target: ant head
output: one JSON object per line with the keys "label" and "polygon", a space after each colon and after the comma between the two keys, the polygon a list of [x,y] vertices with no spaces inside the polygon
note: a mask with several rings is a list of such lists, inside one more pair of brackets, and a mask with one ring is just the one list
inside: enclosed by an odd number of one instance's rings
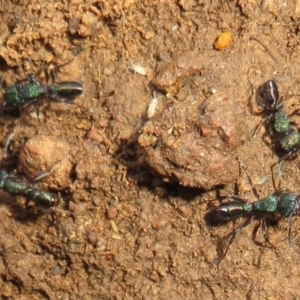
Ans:
{"label": "ant head", "polygon": [[279,93],[277,85],[275,81],[273,80],[267,80],[260,88],[260,105],[266,109],[266,110],[273,111],[277,110],[281,105],[280,102]]}

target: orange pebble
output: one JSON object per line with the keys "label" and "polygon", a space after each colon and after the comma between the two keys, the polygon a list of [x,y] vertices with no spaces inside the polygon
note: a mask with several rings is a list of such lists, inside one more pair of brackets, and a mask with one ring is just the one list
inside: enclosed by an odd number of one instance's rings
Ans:
{"label": "orange pebble", "polygon": [[232,33],[228,31],[226,32],[221,33],[217,39],[214,43],[214,48],[221,51],[222,50],[226,49],[231,43],[232,41]]}

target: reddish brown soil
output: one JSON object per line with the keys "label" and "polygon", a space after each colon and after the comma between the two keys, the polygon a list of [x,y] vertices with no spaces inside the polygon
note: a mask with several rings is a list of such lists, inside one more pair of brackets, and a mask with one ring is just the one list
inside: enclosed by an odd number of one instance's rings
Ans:
{"label": "reddish brown soil", "polygon": [[[10,164],[6,167],[28,179],[62,161],[62,165],[40,183],[41,188],[62,194],[63,201],[58,209],[45,213],[31,208],[23,209],[18,199],[0,190],[0,294],[3,299],[299,299],[300,243],[297,237],[290,248],[287,242],[287,219],[282,219],[277,226],[268,226],[269,237],[275,247],[267,247],[260,229],[257,234],[258,246],[251,240],[255,222],[238,234],[221,265],[213,263],[224,246],[223,240],[242,220],[215,227],[210,226],[205,220],[207,213],[229,194],[236,194],[250,201],[256,201],[244,172],[239,170],[238,157],[246,168],[261,197],[271,194],[277,187],[273,187],[271,167],[278,159],[273,153],[263,127],[254,139],[253,134],[263,117],[252,112],[252,105],[256,112],[255,92],[261,84],[271,78],[276,79],[287,114],[299,108],[299,68],[300,50],[299,23],[300,6],[297,1],[210,1],[82,1],[1,1],[0,6],[0,74],[4,88],[23,80],[31,73],[41,84],[50,84],[49,74],[54,70],[55,82],[74,80],[84,84],[84,94],[76,99],[74,105],[47,101],[40,109],[41,124],[37,119],[34,106],[29,106],[19,113],[7,112],[0,118],[0,157],[2,161],[6,137],[14,129],[15,133],[9,148]],[[282,163],[282,185],[293,193],[300,194],[299,158]],[[220,52],[213,48],[215,40],[225,30],[233,33],[232,43]],[[299,218],[293,217],[292,237],[296,237],[300,226]],[[149,116],[148,107],[154,94],[158,99]],[[293,122],[300,124],[299,117],[293,116]],[[275,172],[276,185],[279,178]]]}

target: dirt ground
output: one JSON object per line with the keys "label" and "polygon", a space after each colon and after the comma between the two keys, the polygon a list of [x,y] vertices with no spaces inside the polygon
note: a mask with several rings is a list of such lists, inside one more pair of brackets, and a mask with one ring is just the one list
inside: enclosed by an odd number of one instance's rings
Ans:
{"label": "dirt ground", "polygon": [[[53,74],[55,82],[72,80],[84,84],[84,92],[72,105],[46,100],[40,109],[40,124],[34,104],[19,111],[5,111],[1,117],[0,158],[3,163],[5,142],[9,132],[15,131],[8,149],[9,163],[3,167],[30,180],[37,172],[48,170],[59,161],[63,161],[59,168],[39,183],[39,187],[61,195],[63,200],[59,208],[43,213],[33,205],[25,210],[20,203],[25,200],[0,191],[0,293],[2,299],[299,299],[300,243],[297,234],[300,228],[300,219],[294,216],[292,225],[293,247],[287,244],[288,219],[283,219],[275,226],[268,226],[269,237],[274,247],[266,247],[261,229],[257,233],[258,246],[252,239],[255,221],[238,234],[221,264],[216,265],[216,259],[228,240],[228,236],[243,220],[212,227],[206,219],[208,213],[226,199],[226,195],[235,194],[252,202],[256,200],[245,174],[239,167],[238,157],[245,167],[261,197],[272,194],[278,187],[278,175],[275,171],[275,187],[272,180],[271,166],[279,159],[274,154],[264,127],[253,137],[254,132],[263,119],[256,102],[256,91],[268,78],[276,80],[287,114],[299,108],[300,6],[299,1],[195,1],[115,0],[85,1],[24,1],[0,1],[0,74],[4,88],[25,80],[28,73],[45,85],[52,83],[49,74]],[[282,185],[295,194],[300,194],[299,157],[282,163]],[[214,48],[214,42],[221,33],[230,31],[234,39],[219,50]],[[300,118],[294,115],[293,122],[300,124]]]}

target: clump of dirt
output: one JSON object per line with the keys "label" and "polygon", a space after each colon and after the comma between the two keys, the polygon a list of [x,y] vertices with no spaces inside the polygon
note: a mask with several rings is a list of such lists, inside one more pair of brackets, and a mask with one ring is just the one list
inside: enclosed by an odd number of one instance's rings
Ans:
{"label": "clump of dirt", "polygon": [[[289,116],[299,107],[300,86],[298,77],[300,45],[298,18],[299,4],[295,2],[265,1],[260,3],[237,1],[126,1],[102,0],[91,3],[80,1],[54,3],[41,1],[0,2],[0,70],[4,90],[11,85],[26,83],[26,75],[30,74],[43,86],[66,81],[75,81],[84,85],[84,93],[70,104],[45,98],[39,100],[40,121],[36,115],[36,103],[4,113],[1,117],[0,153],[1,167],[29,183],[38,171],[49,171],[57,162],[62,161],[51,174],[35,184],[39,188],[61,196],[61,205],[47,212],[34,203],[26,210],[19,204],[19,198],[0,190],[0,293],[2,298],[21,299],[149,299],[232,299],[299,298],[298,285],[299,269],[295,261],[299,261],[300,245],[295,238],[292,251],[287,243],[288,222],[284,219],[275,227],[268,224],[268,235],[274,247],[268,248],[258,226],[251,224],[236,236],[221,264],[216,266],[215,260],[227,244],[229,235],[243,220],[215,226],[206,222],[206,215],[233,193],[250,202],[258,200],[252,193],[252,182],[261,198],[271,194],[278,188],[279,174],[270,168],[278,159],[272,148],[269,134],[264,127],[253,137],[254,132],[266,116],[255,113],[257,88],[268,79],[276,79],[285,111],[296,125],[300,123],[298,115]],[[281,163],[281,184],[295,194],[300,194],[299,158]],[[229,31],[233,39],[218,51],[213,46],[218,36]],[[299,230],[299,219],[293,217],[292,236]],[[6,138],[13,130],[15,134],[5,152]],[[256,245],[251,239],[257,230]],[[244,166],[240,171],[238,161]]]}
{"label": "clump of dirt", "polygon": [[139,138],[139,144],[144,150],[146,155],[145,159],[148,165],[167,181],[171,182],[176,180],[180,185],[201,188],[209,190],[217,185],[229,183],[236,179],[239,174],[239,169],[235,151],[242,141],[246,141],[249,137],[243,123],[245,116],[242,105],[239,106],[223,92],[220,92],[212,95],[203,101],[203,99],[195,100],[190,98],[183,102],[175,103],[170,110],[167,107],[155,120],[147,122],[142,129]]}
{"label": "clump of dirt", "polygon": [[68,157],[70,153],[70,145],[64,141],[51,136],[37,135],[26,141],[20,152],[18,159],[19,159],[18,168],[19,172],[24,173],[27,177],[32,178],[43,175],[42,172],[49,172],[50,174],[55,173],[55,176],[49,176],[45,177],[45,182],[51,189],[60,190],[66,189],[70,184],[70,176],[72,165]]}

